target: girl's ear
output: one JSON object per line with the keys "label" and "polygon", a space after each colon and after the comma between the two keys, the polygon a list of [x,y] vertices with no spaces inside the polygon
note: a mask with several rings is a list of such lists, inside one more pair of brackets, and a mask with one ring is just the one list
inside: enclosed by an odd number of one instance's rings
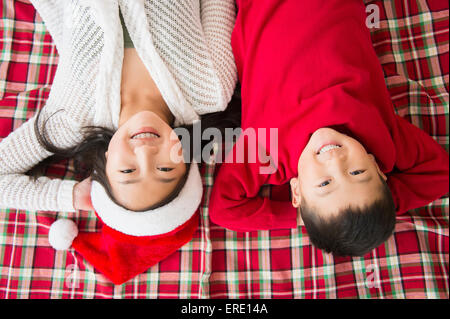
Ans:
{"label": "girl's ear", "polygon": [[379,167],[373,154],[369,154],[369,156],[374,163],[376,167],[378,173],[386,182],[387,178],[386,175],[383,173]]}
{"label": "girl's ear", "polygon": [[105,155],[106,160],[108,157],[108,152],[106,150]]}
{"label": "girl's ear", "polygon": [[298,177],[295,177],[290,180],[291,195],[292,199],[292,204],[295,208],[299,208],[300,206],[301,201],[301,197],[299,183]]}

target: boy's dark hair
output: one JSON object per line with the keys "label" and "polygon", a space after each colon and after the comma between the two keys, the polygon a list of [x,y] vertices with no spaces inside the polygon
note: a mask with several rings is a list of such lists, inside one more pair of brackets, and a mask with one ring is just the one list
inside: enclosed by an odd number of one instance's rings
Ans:
{"label": "boy's dark hair", "polygon": [[[46,123],[51,117],[43,120],[43,125],[40,124],[41,109],[37,115],[35,122],[34,130],[40,144],[53,155],[41,162],[30,170],[27,174],[34,178],[45,175],[47,166],[68,159],[73,159],[74,174],[81,179],[91,176],[91,178],[101,184],[112,201],[118,205],[126,209],[126,207],[117,202],[113,195],[106,173],[106,161],[105,152],[107,151],[109,143],[116,131],[108,128],[95,126],[88,126],[83,128],[83,140],[77,145],[73,147],[64,149],[56,146],[48,140],[45,130]],[[203,115],[200,120],[201,129],[205,130],[213,127],[218,129],[224,134],[226,128],[235,128],[240,126],[241,108],[240,97],[235,93],[226,110],[222,112],[217,112]],[[190,161],[186,161],[186,173],[172,192],[162,201],[150,207],[148,207],[140,211],[152,210],[165,205],[177,197],[187,180],[189,170],[194,152],[192,149],[187,154],[192,154]],[[178,126],[185,128],[189,133],[190,141],[181,141],[184,150],[187,146],[193,147],[193,125]],[[211,141],[206,140],[202,140],[202,148]]]}
{"label": "boy's dark hair", "polygon": [[393,233],[395,226],[395,205],[389,188],[385,181],[380,177],[382,184],[379,195],[381,196],[370,204],[364,207],[348,207],[340,211],[336,215],[325,217],[318,213],[302,199],[300,207],[300,213],[312,244],[318,248],[323,250],[336,256],[362,256],[374,249],[387,240]]}

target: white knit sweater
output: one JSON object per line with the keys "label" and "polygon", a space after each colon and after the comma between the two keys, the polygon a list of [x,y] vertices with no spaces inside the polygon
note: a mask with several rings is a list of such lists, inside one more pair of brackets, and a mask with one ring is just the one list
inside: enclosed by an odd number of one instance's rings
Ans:
{"label": "white knit sweater", "polygon": [[[57,110],[64,109],[50,118],[46,125],[46,131],[51,142],[61,147],[73,146],[81,141],[80,128],[87,125],[96,125],[117,129],[121,104],[120,92],[123,54],[123,36],[119,16],[119,6],[129,33],[137,52],[160,91],[175,118],[175,124],[189,124],[198,119],[201,114],[224,110],[231,98],[237,79],[237,75],[231,48],[231,33],[234,25],[235,13],[234,0],[31,0],[44,22],[54,41],[59,54],[59,62],[49,96],[43,111],[42,118],[46,119]],[[34,181],[24,173],[50,155],[38,142],[33,128],[35,116],[13,132],[0,143],[0,207],[34,210],[74,211],[72,194],[75,181],[41,177]]]}

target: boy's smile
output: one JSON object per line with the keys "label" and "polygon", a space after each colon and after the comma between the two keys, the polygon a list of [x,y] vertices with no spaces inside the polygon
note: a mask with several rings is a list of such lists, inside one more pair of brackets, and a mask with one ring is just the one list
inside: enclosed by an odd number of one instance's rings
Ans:
{"label": "boy's smile", "polygon": [[313,133],[298,162],[298,168],[299,176],[291,180],[292,198],[294,207],[299,207],[302,200],[307,200],[309,205],[317,207],[318,211],[331,213],[336,212],[347,206],[363,206],[372,203],[378,196],[378,191],[382,185],[380,178],[387,179],[380,170],[372,154],[368,154],[363,146],[355,139],[330,128],[320,128]]}
{"label": "boy's smile", "polygon": [[331,151],[331,150],[340,148],[343,146],[336,144],[338,143],[328,143],[321,147],[320,148],[317,152],[317,154],[323,154],[323,153]]}

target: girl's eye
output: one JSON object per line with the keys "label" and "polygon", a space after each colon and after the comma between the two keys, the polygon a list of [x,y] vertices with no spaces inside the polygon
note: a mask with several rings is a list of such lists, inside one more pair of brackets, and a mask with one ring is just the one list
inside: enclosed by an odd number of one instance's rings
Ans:
{"label": "girl's eye", "polygon": [[126,174],[127,174],[131,173],[135,171],[135,169],[129,169],[125,170],[121,170],[120,172]]}
{"label": "girl's eye", "polygon": [[173,170],[173,168],[161,167],[157,168],[157,169],[164,172],[168,172]]}
{"label": "girl's eye", "polygon": [[330,184],[330,180],[328,180],[323,182],[319,185],[318,186],[318,187],[322,187],[326,186]]}
{"label": "girl's eye", "polygon": [[350,172],[351,175],[358,175],[363,173],[367,170],[358,170]]}

